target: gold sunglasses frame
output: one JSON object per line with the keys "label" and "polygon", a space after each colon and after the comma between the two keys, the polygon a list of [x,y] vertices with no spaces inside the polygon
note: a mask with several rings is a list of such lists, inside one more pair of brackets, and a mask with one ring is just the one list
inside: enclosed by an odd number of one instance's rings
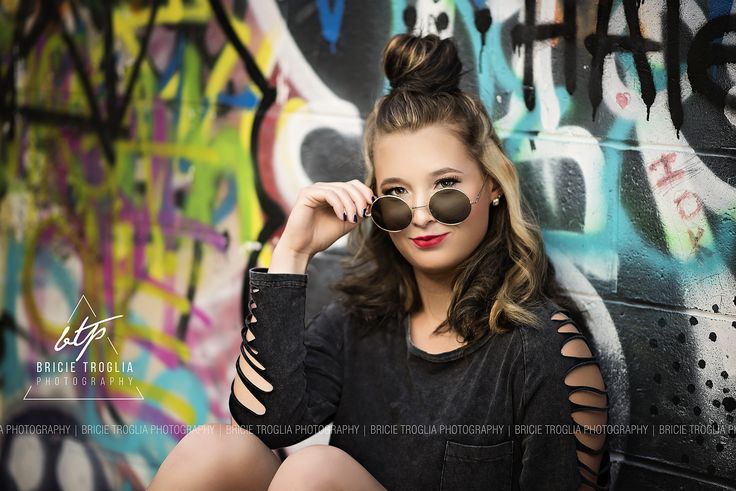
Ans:
{"label": "gold sunglasses frame", "polygon": [[[445,188],[434,191],[430,197],[427,204],[412,207],[400,197],[391,195],[383,195],[378,197],[369,207],[365,217],[371,217],[372,222],[380,229],[390,233],[400,232],[406,229],[411,223],[402,229],[396,230],[389,230],[380,226],[372,216],[372,208],[380,199],[389,198],[398,199],[410,209],[413,218],[414,209],[425,207],[429,207],[429,204],[435,195],[443,191],[454,191],[462,193],[467,198],[469,203],[471,206],[477,203],[487,180],[488,174],[484,175],[483,183],[474,201],[471,201],[467,194],[462,190],[455,188]],[[447,223],[440,220],[431,213],[431,209],[428,209],[429,214],[439,223],[450,226],[454,225],[458,225],[464,222],[467,218],[467,215],[462,221],[455,223]]]}

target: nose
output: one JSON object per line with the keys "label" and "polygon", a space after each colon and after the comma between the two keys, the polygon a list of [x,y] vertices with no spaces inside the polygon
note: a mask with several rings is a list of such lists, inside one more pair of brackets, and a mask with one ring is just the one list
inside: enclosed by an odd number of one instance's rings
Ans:
{"label": "nose", "polygon": [[418,203],[424,203],[424,205],[415,205],[413,211],[412,223],[419,228],[424,228],[428,224],[435,220],[430,213],[428,204],[429,196],[425,197],[418,197],[423,200],[417,200]]}

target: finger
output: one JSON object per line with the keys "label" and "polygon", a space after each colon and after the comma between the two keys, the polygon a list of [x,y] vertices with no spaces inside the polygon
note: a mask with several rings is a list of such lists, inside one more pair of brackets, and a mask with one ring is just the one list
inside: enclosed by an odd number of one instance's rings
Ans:
{"label": "finger", "polygon": [[335,184],[346,192],[347,192],[355,207],[357,211],[357,215],[358,219],[364,218],[367,208],[367,204],[364,196],[355,185],[348,182],[340,182]]}
{"label": "finger", "polygon": [[333,209],[333,211],[340,221],[347,221],[347,217],[345,211],[345,205],[338,194],[332,189],[321,184],[323,183],[316,183],[307,187],[309,195],[315,199],[327,202]]}
{"label": "finger", "polygon": [[328,193],[334,195],[339,203],[338,208],[339,213],[337,213],[339,218],[344,221],[354,222],[353,218],[356,213],[355,205],[348,194],[338,186],[333,183],[318,182],[314,185]]}
{"label": "finger", "polygon": [[368,186],[359,180],[358,179],[354,179],[348,182],[348,184],[354,185],[361,193],[365,198],[368,203],[371,203],[374,196],[373,190]]}
{"label": "finger", "polygon": [[348,216],[348,221],[355,223],[358,223],[358,221],[362,216],[361,208],[359,208],[355,201],[355,197],[350,192],[348,185],[343,182],[330,182],[325,184],[333,189],[344,203],[346,203],[345,209]]}
{"label": "finger", "polygon": [[373,201],[373,194],[370,188],[356,179],[354,179],[345,183],[350,188],[348,189],[355,191],[351,193],[359,209],[362,208],[362,216],[364,217]]}

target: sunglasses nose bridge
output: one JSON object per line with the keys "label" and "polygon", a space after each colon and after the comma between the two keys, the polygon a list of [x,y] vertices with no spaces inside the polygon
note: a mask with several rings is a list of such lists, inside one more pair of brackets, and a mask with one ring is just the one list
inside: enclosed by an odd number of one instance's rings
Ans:
{"label": "sunglasses nose bridge", "polygon": [[[415,211],[421,208],[426,208],[427,212],[429,212],[429,208],[432,196],[434,196],[435,192],[428,192],[426,195],[422,193],[413,195],[412,199],[406,200],[407,203],[411,209],[414,215]],[[418,206],[416,203],[425,203]],[[416,206],[411,206],[412,202]]]}
{"label": "sunglasses nose bridge", "polygon": [[412,213],[412,221],[417,224],[421,226],[432,220],[436,220],[432,214],[429,207],[429,203],[424,203],[426,204],[411,207]]}

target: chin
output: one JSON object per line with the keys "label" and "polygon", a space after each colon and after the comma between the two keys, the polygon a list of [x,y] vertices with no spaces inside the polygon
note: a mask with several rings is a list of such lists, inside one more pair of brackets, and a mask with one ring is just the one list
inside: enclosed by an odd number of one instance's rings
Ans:
{"label": "chin", "polygon": [[450,258],[443,257],[439,255],[435,257],[428,256],[417,262],[416,257],[407,258],[408,262],[417,270],[430,274],[450,273],[458,266],[459,262]]}

